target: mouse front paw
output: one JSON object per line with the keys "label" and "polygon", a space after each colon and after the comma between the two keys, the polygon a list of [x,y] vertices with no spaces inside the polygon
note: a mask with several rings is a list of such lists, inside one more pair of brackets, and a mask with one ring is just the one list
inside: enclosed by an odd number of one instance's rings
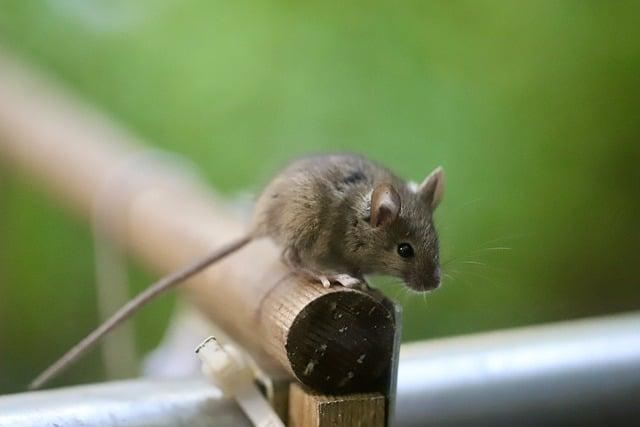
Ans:
{"label": "mouse front paw", "polygon": [[328,281],[338,283],[343,286],[349,288],[353,288],[360,287],[363,282],[361,279],[354,277],[348,274],[336,274],[328,276]]}
{"label": "mouse front paw", "polygon": [[353,289],[359,289],[365,291],[370,288],[367,282],[362,278],[352,276],[348,274],[335,274],[328,276],[329,281],[333,283],[337,283],[345,287]]}
{"label": "mouse front paw", "polygon": [[312,281],[316,281],[322,283],[323,287],[328,288],[331,286],[331,282],[330,277],[326,275],[307,268],[297,266],[293,269],[295,273],[307,278]]}
{"label": "mouse front paw", "polygon": [[295,269],[296,272],[305,276],[314,281],[320,282],[325,288],[329,288],[333,282],[348,288],[366,290],[370,288],[364,279],[352,276],[348,274],[325,274],[312,270],[299,267]]}

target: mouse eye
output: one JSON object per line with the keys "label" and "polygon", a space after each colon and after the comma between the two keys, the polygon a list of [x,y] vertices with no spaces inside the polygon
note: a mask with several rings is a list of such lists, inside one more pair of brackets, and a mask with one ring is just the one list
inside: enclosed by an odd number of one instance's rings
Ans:
{"label": "mouse eye", "polygon": [[407,243],[402,243],[398,245],[397,251],[400,256],[404,258],[408,258],[413,257],[414,253],[414,251],[411,245]]}

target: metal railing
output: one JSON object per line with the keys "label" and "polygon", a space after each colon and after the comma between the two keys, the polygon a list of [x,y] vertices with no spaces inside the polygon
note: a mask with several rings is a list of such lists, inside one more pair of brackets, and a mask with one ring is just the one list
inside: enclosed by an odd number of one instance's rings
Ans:
{"label": "metal railing", "polygon": [[[640,423],[640,312],[624,315],[560,323],[409,344],[402,347],[398,380],[397,405],[394,425],[398,427],[441,425],[523,425],[591,424],[608,425]],[[178,425],[223,427],[250,425],[237,406],[204,380],[160,381],[141,379],[39,392],[0,396],[0,426],[26,427],[48,425],[69,426],[173,426]]]}
{"label": "metal railing", "polygon": [[635,417],[636,425],[640,425],[640,313],[567,322],[417,343],[402,348],[399,371],[396,425],[403,427],[433,425],[618,425]]}

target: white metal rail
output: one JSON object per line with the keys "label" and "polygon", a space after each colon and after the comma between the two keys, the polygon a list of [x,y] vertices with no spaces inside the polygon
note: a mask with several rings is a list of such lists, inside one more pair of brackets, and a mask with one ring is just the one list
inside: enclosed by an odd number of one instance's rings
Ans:
{"label": "white metal rail", "polygon": [[[398,427],[441,425],[622,425],[640,425],[640,313],[554,324],[409,344],[402,347],[399,372],[396,416],[394,425]],[[39,392],[0,396],[0,426],[32,427],[46,425],[69,426],[116,426],[126,427],[187,425],[221,427],[250,425],[237,406],[203,380],[191,380],[160,382],[141,379]]]}

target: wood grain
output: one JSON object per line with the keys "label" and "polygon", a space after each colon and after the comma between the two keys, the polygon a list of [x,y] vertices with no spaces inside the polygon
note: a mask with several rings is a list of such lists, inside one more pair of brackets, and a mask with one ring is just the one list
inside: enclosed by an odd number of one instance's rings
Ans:
{"label": "wood grain", "polygon": [[289,420],[289,427],[385,427],[385,400],[383,394],[375,393],[354,394],[341,396],[323,395],[311,392],[296,384],[292,384],[290,389]]}

